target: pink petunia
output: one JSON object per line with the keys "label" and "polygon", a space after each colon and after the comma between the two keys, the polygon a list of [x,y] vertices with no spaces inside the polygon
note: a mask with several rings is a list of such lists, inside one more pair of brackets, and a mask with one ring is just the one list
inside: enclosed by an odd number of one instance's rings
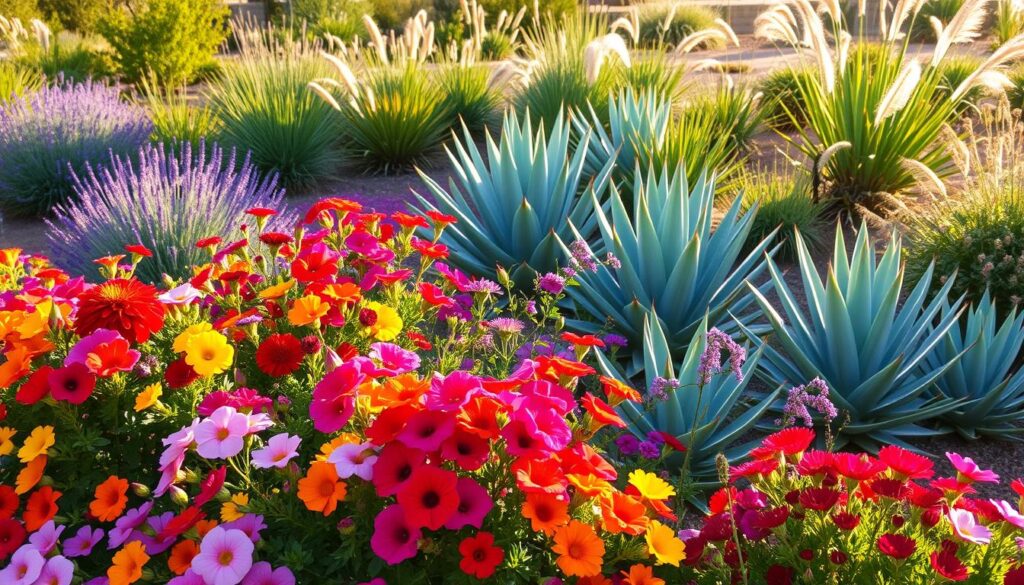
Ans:
{"label": "pink petunia", "polygon": [[254,467],[262,469],[272,468],[285,468],[292,458],[296,456],[301,440],[300,436],[292,436],[285,433],[281,433],[270,438],[264,448],[252,452],[252,463]]}
{"label": "pink petunia", "polygon": [[999,481],[999,475],[990,470],[983,470],[969,457],[963,457],[956,453],[947,452],[946,455],[949,460],[958,473],[958,480],[963,483],[982,482],[990,482],[994,483]]}
{"label": "pink petunia", "polygon": [[947,515],[957,535],[969,542],[977,544],[988,544],[991,539],[991,532],[988,528],[977,523],[975,517],[970,511],[961,509],[951,509]]}
{"label": "pink petunia", "polygon": [[199,423],[199,419],[194,419],[191,424],[173,433],[163,440],[165,447],[159,461],[159,469],[161,476],[157,486],[153,493],[157,496],[163,495],[174,482],[184,462],[186,452],[195,441],[195,430]]}
{"label": "pink petunia", "polygon": [[0,572],[0,583],[7,585],[30,585],[36,582],[42,571],[45,564],[45,559],[32,545],[22,545],[13,555],[7,567]]}
{"label": "pink petunia", "polygon": [[254,544],[242,530],[228,529],[218,526],[208,532],[202,539],[199,552],[192,560],[191,570],[203,579],[207,585],[238,585],[252,568]]}
{"label": "pink petunia", "polygon": [[75,565],[72,562],[63,556],[58,555],[47,559],[35,583],[37,585],[70,585],[74,576]]}
{"label": "pink petunia", "polygon": [[405,560],[415,557],[418,549],[418,542],[422,535],[421,530],[410,525],[406,520],[406,514],[400,505],[394,504],[381,511],[374,520],[374,532],[371,538],[371,548],[376,555],[390,565],[398,564]]}
{"label": "pink petunia", "polygon": [[295,578],[292,572],[286,567],[280,567],[274,570],[269,562],[261,561],[253,565],[251,569],[240,585],[295,585]]}
{"label": "pink petunia", "polygon": [[420,366],[420,358],[417,354],[392,343],[378,342],[371,344],[368,356],[380,364],[376,368],[374,375],[395,376],[411,372]]}
{"label": "pink petunia", "polygon": [[80,528],[74,536],[64,542],[62,552],[68,557],[76,557],[87,556],[91,554],[93,548],[102,540],[105,535],[105,531],[98,528],[94,529],[87,525]]}
{"label": "pink petunia", "polygon": [[410,417],[402,431],[398,434],[397,439],[406,445],[429,453],[438,450],[442,443],[454,433],[456,423],[454,414],[427,410],[418,412]]}
{"label": "pink petunia", "polygon": [[64,362],[65,367],[75,363],[79,363],[86,366],[88,357],[99,345],[110,343],[123,338],[119,332],[112,330],[100,328],[96,330],[92,333],[82,338],[69,350]]}
{"label": "pink petunia", "polygon": [[249,417],[230,406],[221,406],[209,417],[198,424],[195,430],[195,438],[197,445],[197,453],[201,456],[208,459],[228,458],[238,454],[244,446],[244,437],[249,433]]}
{"label": "pink petunia", "polygon": [[990,500],[990,503],[998,510],[1004,521],[1016,527],[1024,529],[1024,515],[1021,515],[1015,506],[1004,500],[997,501],[995,500]]}
{"label": "pink petunia", "polygon": [[493,502],[486,489],[481,486],[473,478],[463,477],[458,479],[456,487],[459,497],[459,505],[456,512],[444,525],[448,530],[458,530],[466,526],[472,526],[479,529],[485,517],[493,507]]}
{"label": "pink petunia", "polygon": [[373,480],[373,468],[378,459],[376,447],[370,443],[346,443],[333,450],[328,458],[329,462],[335,465],[339,477],[345,479],[355,476],[367,481]]}

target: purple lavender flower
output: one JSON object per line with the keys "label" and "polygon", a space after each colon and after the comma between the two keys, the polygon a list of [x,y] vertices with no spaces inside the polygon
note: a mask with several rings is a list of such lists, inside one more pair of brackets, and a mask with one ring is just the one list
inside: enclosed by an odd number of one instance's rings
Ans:
{"label": "purple lavender flower", "polygon": [[598,265],[591,250],[585,241],[581,239],[577,239],[570,245],[571,259],[573,267],[580,271],[593,272],[597,272]]}
{"label": "purple lavender flower", "polygon": [[825,419],[827,425],[838,416],[838,411],[829,398],[829,389],[826,383],[821,379],[817,377],[807,384],[794,387],[788,391],[787,398],[783,411],[783,418],[776,420],[776,425],[785,426],[801,421],[804,426],[809,427],[813,426],[814,420],[811,410],[815,411]]}
{"label": "purple lavender flower", "polygon": [[146,143],[153,127],[144,109],[121,100],[118,90],[93,82],[75,84],[62,82],[12,100],[0,110],[0,199],[7,210],[17,215],[44,215],[56,207],[75,200],[72,175],[82,171],[87,163],[100,164],[107,162],[112,155],[128,155]]}
{"label": "purple lavender flower", "polygon": [[667,379],[659,376],[652,381],[648,389],[648,397],[653,401],[663,401],[669,399],[669,391],[674,391],[680,387],[680,381],[673,379]]}
{"label": "purple lavender flower", "polygon": [[640,442],[633,434],[622,434],[615,441],[615,443],[622,455],[627,456],[631,456],[639,452]]}
{"label": "purple lavender flower", "polygon": [[698,368],[698,384],[705,385],[710,382],[712,376],[722,372],[721,354],[723,350],[729,353],[730,368],[737,381],[743,381],[742,367],[746,359],[746,350],[726,334],[717,328],[713,328],[707,332],[705,349],[702,354]]}
{"label": "purple lavender flower", "polygon": [[497,283],[490,280],[481,278],[470,281],[464,288],[465,292],[479,293],[499,295],[503,294],[503,288]]}
{"label": "purple lavender flower", "polygon": [[615,347],[628,347],[628,340],[623,336],[614,333],[610,333],[605,335],[603,339],[604,343],[608,346]]}
{"label": "purple lavender flower", "polygon": [[[77,271],[95,271],[94,258],[122,252],[124,245],[141,243],[153,250],[154,256],[139,263],[137,276],[153,283],[165,273],[181,277],[190,275],[189,266],[208,261],[207,253],[194,247],[196,241],[211,234],[230,235],[249,219],[244,212],[253,207],[282,208],[283,195],[274,178],[260,180],[248,157],[239,164],[233,151],[226,154],[220,147],[201,144],[195,149],[186,142],[177,156],[160,145],[142,148],[136,163],[125,157],[115,157],[109,169],[87,165],[85,173],[74,178],[80,201],[58,211],[56,219],[49,221],[48,237],[54,258],[62,267]],[[292,225],[296,218],[295,212],[283,211],[269,222],[271,228]]]}
{"label": "purple lavender flower", "polygon": [[545,273],[538,281],[537,285],[539,289],[550,294],[558,295],[562,293],[565,287],[565,279],[557,274],[553,273]]}

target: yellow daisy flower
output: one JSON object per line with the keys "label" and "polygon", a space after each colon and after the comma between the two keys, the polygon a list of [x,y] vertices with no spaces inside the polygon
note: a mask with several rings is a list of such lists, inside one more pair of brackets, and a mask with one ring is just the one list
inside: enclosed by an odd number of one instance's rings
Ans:
{"label": "yellow daisy flower", "polygon": [[196,335],[213,330],[212,325],[206,322],[201,323],[190,326],[177,336],[174,341],[172,347],[173,351],[177,353],[181,353],[185,351],[189,340]]}
{"label": "yellow daisy flower", "polygon": [[239,519],[244,516],[244,512],[239,509],[239,507],[247,507],[249,503],[249,496],[243,493],[239,493],[231,496],[230,501],[223,503],[220,512],[220,517],[222,522],[231,522]]}
{"label": "yellow daisy flower", "polygon": [[366,327],[366,332],[375,339],[379,341],[390,341],[397,337],[402,330],[403,322],[395,309],[377,302],[368,302],[365,308],[371,310],[375,314],[375,318],[371,324]]}
{"label": "yellow daisy flower", "polygon": [[678,567],[680,562],[685,559],[685,545],[678,537],[673,529],[653,519],[648,525],[645,535],[649,553],[655,557],[657,565],[669,564]]}
{"label": "yellow daisy flower", "polygon": [[160,383],[155,383],[148,386],[138,395],[136,397],[134,408],[135,412],[140,412],[152,406],[157,403],[162,395],[162,387]]}
{"label": "yellow daisy flower", "polygon": [[228,342],[227,338],[219,332],[213,331],[206,331],[192,336],[188,341],[185,351],[185,362],[192,367],[200,376],[211,376],[222,372],[231,366],[234,354],[234,349]]}
{"label": "yellow daisy flower", "polygon": [[636,488],[642,497],[651,500],[660,501],[668,499],[676,494],[675,490],[671,485],[656,474],[642,470],[635,470],[629,474],[629,478],[628,483]]}

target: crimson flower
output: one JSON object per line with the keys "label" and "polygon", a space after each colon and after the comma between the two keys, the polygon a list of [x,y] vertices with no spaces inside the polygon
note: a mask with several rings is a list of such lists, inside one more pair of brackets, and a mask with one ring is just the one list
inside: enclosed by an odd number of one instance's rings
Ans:
{"label": "crimson flower", "polygon": [[587,347],[605,347],[605,343],[600,339],[593,335],[580,335],[569,332],[563,332],[560,337],[564,341],[576,346]]}
{"label": "crimson flower", "polygon": [[480,532],[476,536],[468,537],[459,544],[459,552],[462,557],[459,564],[460,569],[468,575],[474,576],[479,579],[485,579],[493,575],[496,569],[502,562],[504,558],[504,551],[499,547],[494,546],[494,536],[488,532]]}
{"label": "crimson flower", "polygon": [[787,456],[797,455],[806,451],[812,441],[814,440],[815,434],[812,429],[804,427],[791,427],[777,432],[765,438],[762,443],[762,447],[776,452],[780,452]]}
{"label": "crimson flower", "polygon": [[58,369],[50,373],[48,380],[51,395],[57,400],[63,400],[73,404],[81,404],[92,394],[96,383],[96,377],[84,363],[76,362]]}
{"label": "crimson flower", "polygon": [[199,375],[191,366],[186,363],[183,357],[169,364],[164,374],[164,378],[170,389],[178,389],[186,387],[198,379]]}
{"label": "crimson flower", "polygon": [[898,560],[903,560],[911,556],[916,551],[916,543],[913,539],[903,535],[897,534],[887,533],[878,538],[877,545],[878,549],[884,554]]}
{"label": "crimson flower", "polygon": [[148,340],[151,335],[163,327],[165,310],[164,305],[157,299],[157,289],[133,279],[114,279],[90,288],[79,295],[79,303],[75,320],[75,330],[78,335],[85,336],[101,328],[117,330],[124,338],[133,343],[142,343]]}
{"label": "crimson flower", "polygon": [[45,397],[49,392],[49,376],[54,370],[53,366],[43,365],[33,372],[16,392],[15,399],[18,403],[25,405],[30,405],[34,404]]}
{"label": "crimson flower", "polygon": [[860,522],[860,516],[843,511],[835,514],[832,517],[833,522],[842,530],[846,531],[850,531],[856,528]]}
{"label": "crimson flower", "polygon": [[864,481],[872,478],[886,469],[886,465],[878,460],[873,458],[865,454],[839,453],[834,455],[834,462],[836,471],[841,475],[847,478],[857,481]]}
{"label": "crimson flower", "polygon": [[931,564],[937,573],[946,578],[953,581],[965,581],[968,577],[968,573],[967,568],[956,555],[957,549],[957,545],[949,541],[943,541],[941,550],[932,553],[930,557]]}
{"label": "crimson flower", "polygon": [[429,465],[424,465],[414,470],[409,479],[397,494],[397,502],[405,512],[408,524],[414,528],[425,528],[435,531],[445,524],[457,511],[459,504],[459,497],[456,487],[458,477],[453,472]]}
{"label": "crimson flower", "polygon": [[289,333],[276,333],[263,340],[256,352],[255,357],[257,365],[262,372],[273,377],[279,377],[288,375],[294,372],[302,362],[304,354],[302,344],[295,336]]}
{"label": "crimson flower", "polygon": [[928,458],[894,445],[888,445],[879,450],[878,458],[894,472],[903,479],[930,479],[934,473],[932,461]]}
{"label": "crimson flower", "polygon": [[21,522],[11,518],[4,518],[0,520],[0,560],[6,559],[12,553],[20,547],[26,538],[26,531]]}
{"label": "crimson flower", "polygon": [[835,505],[839,498],[840,494],[839,490],[820,487],[809,487],[800,492],[799,499],[799,503],[804,507],[812,510],[825,511],[829,510]]}
{"label": "crimson flower", "polygon": [[136,255],[142,257],[151,257],[154,253],[145,246],[141,244],[131,244],[124,246],[125,251],[131,254]]}
{"label": "crimson flower", "polygon": [[776,564],[768,568],[765,577],[765,581],[766,585],[790,585],[793,583],[794,571],[792,568]]}

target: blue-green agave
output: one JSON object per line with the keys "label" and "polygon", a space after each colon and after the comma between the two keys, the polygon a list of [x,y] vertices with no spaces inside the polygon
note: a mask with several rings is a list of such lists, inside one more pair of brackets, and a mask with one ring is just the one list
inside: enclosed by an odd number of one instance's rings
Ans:
{"label": "blue-green agave", "polygon": [[729,333],[736,330],[734,315],[740,315],[754,300],[744,283],[757,280],[766,268],[765,258],[774,232],[759,243],[744,257],[742,253],[757,210],[756,204],[746,213],[742,213],[740,196],[713,227],[715,178],[704,173],[690,189],[684,172],[657,174],[653,171],[635,173],[631,209],[627,207],[618,189],[614,185],[605,210],[594,201],[599,237],[594,248],[602,254],[612,253],[622,265],[617,269],[603,262],[594,272],[581,271],[576,278],[578,285],[567,289],[580,312],[594,320],[573,322],[574,327],[587,331],[596,331],[610,318],[616,331],[627,337],[633,350],[632,374],[640,365],[643,347],[643,324],[650,311],[656,310],[671,354],[677,358],[682,356],[703,319]]}
{"label": "blue-green agave", "polygon": [[936,385],[943,395],[966,401],[942,417],[959,435],[972,439],[987,435],[1003,437],[1024,432],[1018,423],[1024,420],[1024,367],[1014,372],[1014,367],[1024,345],[1024,315],[1013,310],[1001,320],[994,301],[986,293],[977,305],[968,311],[963,327],[951,327],[941,342],[927,358],[927,367],[936,369],[962,354],[962,358],[936,380]]}
{"label": "blue-green agave", "polygon": [[455,153],[448,149],[454,177],[450,177],[447,191],[425,174],[420,173],[434,201],[416,193],[421,210],[437,210],[456,217],[458,222],[446,229],[440,241],[451,249],[450,261],[470,273],[495,279],[497,265],[506,268],[516,283],[522,286],[531,282],[536,274],[556,270],[560,258],[559,239],[572,236],[570,222],[580,234],[586,236],[594,232],[596,225],[593,203],[602,195],[608,184],[615,160],[609,161],[586,188],[587,193],[580,195],[585,155],[591,134],[584,133],[574,154],[571,149],[571,129],[560,114],[547,138],[544,128],[534,130],[529,114],[520,123],[514,110],[508,110],[504,119],[499,143],[488,132],[486,138],[486,161],[468,130],[464,130],[464,140],[455,140]]}
{"label": "blue-green agave", "polygon": [[[686,353],[678,363],[673,357],[669,342],[657,319],[653,317],[644,324],[643,357],[646,388],[650,388],[659,377],[679,384],[678,388],[669,392],[667,399],[652,402],[649,408],[626,401],[619,406],[619,413],[627,423],[630,431],[642,439],[652,431],[662,431],[675,437],[687,447],[689,456],[689,475],[701,482],[716,478],[715,457],[721,452],[731,461],[742,458],[757,442],[741,443],[768,410],[778,394],[777,389],[751,404],[742,396],[765,351],[762,347],[748,356],[742,368],[742,381],[728,372],[712,376],[702,388],[698,387],[700,362],[707,343],[708,319],[701,319],[694,330]],[[599,366],[605,375],[629,384],[629,379],[610,358],[599,352],[597,356]],[[681,455],[675,463],[683,462]]]}
{"label": "blue-green agave", "polygon": [[587,176],[595,176],[603,169],[609,160],[616,160],[616,176],[629,177],[636,167],[638,150],[642,148],[657,148],[664,142],[672,116],[672,102],[652,89],[636,91],[630,87],[620,91],[617,97],[608,96],[608,129],[606,130],[601,117],[588,102],[589,116],[581,111],[572,120],[577,135],[582,136],[591,133],[592,137],[587,147],[584,171]]}
{"label": "blue-green agave", "polygon": [[932,300],[926,300],[933,272],[930,267],[902,303],[904,270],[901,264],[901,240],[894,234],[878,261],[866,227],[861,227],[852,256],[848,257],[842,229],[837,229],[834,256],[826,277],[822,280],[801,236],[795,236],[807,311],[801,310],[800,304],[773,261],[768,265],[785,319],[759,290],[750,286],[774,332],[772,345],[748,333],[766,352],[760,371],[772,385],[798,385],[818,377],[828,384],[831,399],[839,411],[842,425],[837,440],[840,445],[851,443],[872,451],[885,444],[905,445],[904,439],[938,433],[919,424],[949,412],[959,404],[955,399],[934,396],[932,389],[936,381],[959,361],[958,353],[932,363],[928,359],[957,321],[961,299],[944,312],[952,277]]}

